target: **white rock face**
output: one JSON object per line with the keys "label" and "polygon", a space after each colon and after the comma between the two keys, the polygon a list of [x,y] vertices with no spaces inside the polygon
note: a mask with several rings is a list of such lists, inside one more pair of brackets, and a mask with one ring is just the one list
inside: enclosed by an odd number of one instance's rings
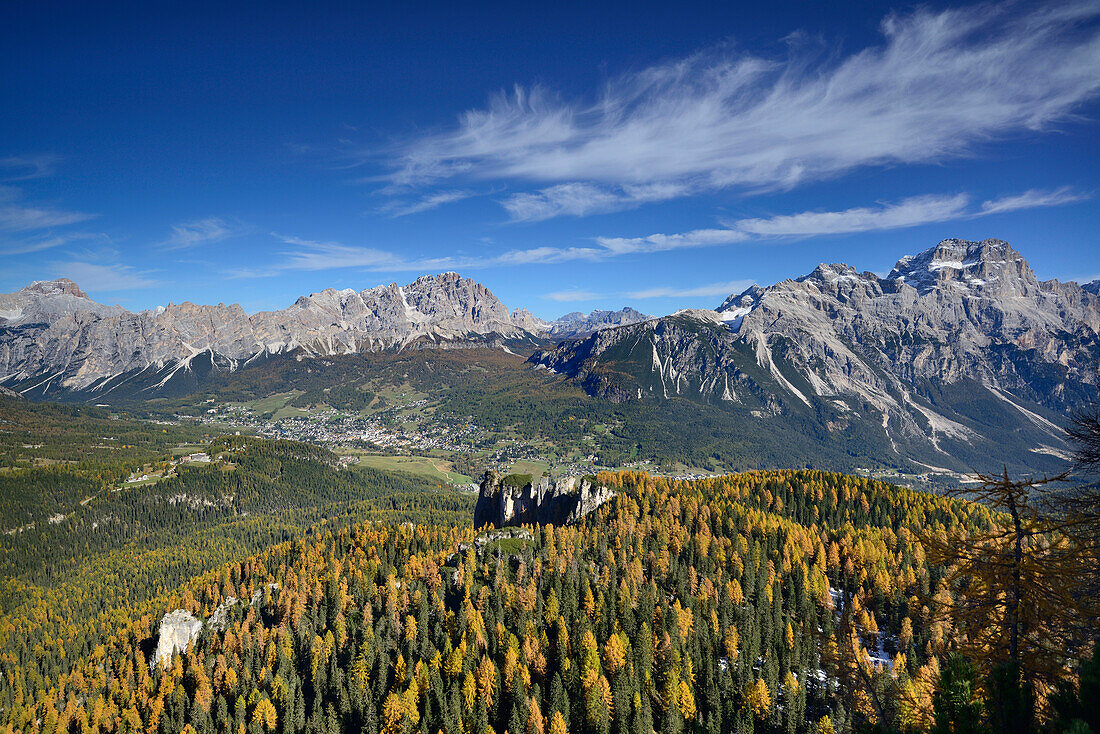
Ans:
{"label": "white rock face", "polygon": [[48,322],[81,313],[90,313],[102,316],[110,316],[126,312],[121,306],[104,306],[93,301],[71,280],[62,278],[52,281],[36,281],[17,292],[12,294],[0,294],[0,325],[4,322],[10,324],[21,323]]}
{"label": "white rock face", "polygon": [[187,611],[182,609],[178,609],[165,615],[159,627],[157,648],[152,658],[151,667],[159,666],[166,668],[171,665],[172,657],[177,653],[184,653],[190,644],[197,638],[203,626],[202,622]]}
{"label": "white rock face", "polygon": [[192,360],[202,355],[229,369],[258,354],[284,352],[300,348],[306,355],[337,355],[405,346],[419,339],[428,339],[444,346],[475,336],[524,337],[543,330],[545,324],[524,310],[512,314],[486,287],[452,272],[420,278],[405,286],[391,284],[361,291],[329,289],[300,298],[290,308],[248,315],[239,304],[206,306],[185,302],[138,313],[94,303],[70,280],[37,282],[13,294],[0,295],[0,381],[11,383],[41,376],[44,380],[56,379],[68,389],[84,389],[112,376],[133,370],[160,369],[170,364],[189,370]]}
{"label": "white rock face", "polygon": [[250,600],[250,606],[255,606],[265,599],[265,595],[268,591],[275,592],[280,588],[278,583],[272,582],[258,588],[254,591]]}
{"label": "white rock face", "polygon": [[512,311],[512,318],[514,323],[519,327],[534,334],[541,334],[550,331],[551,325],[550,323],[536,317],[525,308],[520,308]]}

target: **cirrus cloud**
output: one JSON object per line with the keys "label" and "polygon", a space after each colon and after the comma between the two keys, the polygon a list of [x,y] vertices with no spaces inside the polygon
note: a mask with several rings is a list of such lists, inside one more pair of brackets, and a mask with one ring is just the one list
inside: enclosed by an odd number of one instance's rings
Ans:
{"label": "cirrus cloud", "polygon": [[802,236],[847,233],[903,228],[964,217],[971,198],[966,193],[953,196],[929,195],[908,198],[896,204],[853,208],[841,211],[809,211],[796,214],[761,218],[742,219],[733,223],[732,228],[748,234],[764,236]]}
{"label": "cirrus cloud", "polygon": [[446,190],[430,194],[412,202],[394,201],[389,202],[380,208],[381,212],[395,218],[407,216],[435,209],[441,206],[463,200],[474,196],[474,192],[463,190]]}
{"label": "cirrus cloud", "polygon": [[658,286],[625,293],[627,297],[639,300],[661,298],[675,298],[726,297],[732,293],[741,293],[756,282],[751,279],[740,279],[736,280],[684,287],[680,286]]}
{"label": "cirrus cloud", "polygon": [[[1033,190],[986,201],[976,208],[971,205],[972,197],[968,194],[915,196],[897,202],[857,207],[836,211],[811,211],[761,218],[747,218],[725,223],[723,227],[697,229],[682,233],[660,233],[637,237],[595,237],[595,246],[542,246],[483,255],[459,255],[430,258],[409,258],[397,252],[378,248],[310,240],[271,233],[290,248],[283,251],[283,260],[271,267],[242,269],[229,273],[234,277],[271,277],[287,271],[314,271],[343,268],[380,272],[399,272],[485,268],[605,260],[617,257],[772,240],[889,230],[947,221],[969,219],[1031,208],[1057,206],[1085,200],[1089,196],[1064,187],[1051,191]],[[562,291],[558,300],[572,300],[567,296],[574,291]],[[574,300],[594,300],[579,297]]]}
{"label": "cirrus cloud", "polygon": [[93,219],[95,215],[72,211],[61,210],[49,207],[33,206],[26,206],[15,203],[0,206],[0,229],[11,231],[25,231],[61,227]]}
{"label": "cirrus cloud", "polygon": [[187,249],[228,239],[245,233],[246,228],[238,223],[228,221],[219,217],[210,217],[171,225],[171,235],[160,244],[163,249],[170,250]]}
{"label": "cirrus cloud", "polygon": [[128,265],[116,263],[104,264],[79,261],[53,262],[52,269],[58,277],[65,277],[77,283],[88,292],[104,291],[142,290],[159,286],[160,282],[151,277],[150,271],[142,271]]}
{"label": "cirrus cloud", "polygon": [[577,302],[599,300],[609,297],[608,295],[584,290],[567,290],[548,293],[544,295],[544,298],[557,302]]}
{"label": "cirrus cloud", "polygon": [[1021,194],[983,202],[981,209],[981,214],[993,214],[1033,208],[1049,207],[1078,202],[1089,198],[1089,194],[1075,192],[1069,187],[1063,187],[1052,191],[1045,191],[1033,189]]}
{"label": "cirrus cloud", "polygon": [[747,191],[786,189],[805,182],[829,179],[861,167],[936,162],[971,154],[991,140],[1042,129],[1073,117],[1080,105],[1100,94],[1100,5],[1093,0],[1040,4],[1006,3],[889,15],[881,24],[882,41],[847,55],[826,52],[796,38],[787,57],[768,58],[724,47],[612,79],[594,101],[566,100],[545,88],[519,88],[493,98],[487,107],[464,112],[453,129],[413,139],[391,152],[388,182],[395,186],[416,186],[456,177],[550,183],[535,191],[515,194],[501,201],[513,220],[527,221],[609,211],[702,191],[731,188]]}
{"label": "cirrus cloud", "polygon": [[1059,206],[1084,200],[1090,197],[1065,187],[1051,191],[1033,190],[983,202],[979,208],[970,207],[970,194],[915,196],[893,203],[857,207],[836,211],[810,211],[764,218],[747,218],[724,223],[726,228],[697,230],[679,234],[655,234],[643,237],[623,238],[598,237],[600,243],[618,253],[645,252],[733,243],[765,238],[799,238],[897,229],[956,220],[970,219],[1025,209]]}
{"label": "cirrus cloud", "polygon": [[689,189],[686,185],[671,183],[658,183],[639,185],[627,185],[613,189],[586,183],[568,183],[544,188],[534,193],[522,193],[511,195],[501,202],[513,221],[531,222],[544,220],[563,215],[577,216],[631,209],[646,203],[668,200],[685,195]]}

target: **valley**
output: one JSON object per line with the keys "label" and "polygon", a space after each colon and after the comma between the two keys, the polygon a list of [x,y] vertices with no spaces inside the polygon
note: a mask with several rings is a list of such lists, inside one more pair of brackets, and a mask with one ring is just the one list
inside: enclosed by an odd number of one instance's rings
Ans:
{"label": "valley", "polygon": [[[951,604],[987,603],[948,552],[1007,525],[999,509],[965,499],[992,486],[974,472],[1056,473],[1067,467],[1075,447],[1063,429],[1072,411],[1096,399],[1099,302],[1092,290],[1037,281],[1003,243],[946,241],[885,279],[832,265],[764,290],[755,286],[718,306],[651,318],[631,310],[565,316],[554,326],[506,309],[485,289],[452,274],[378,291],[316,294],[296,305],[297,323],[366,307],[370,315],[404,302],[381,342],[348,326],[339,338],[226,348],[224,340],[175,358],[165,324],[129,364],[56,349],[55,338],[87,340],[102,357],[104,331],[163,316],[102,310],[72,284],[37,284],[8,298],[35,319],[0,323],[0,353],[10,371],[0,401],[0,672],[11,685],[0,693],[0,720],[11,731],[252,732],[360,729],[412,733],[424,721],[446,732],[813,731],[927,730],[952,639],[977,633]],[[1071,533],[1036,525],[1038,564],[1086,563],[1092,551]],[[498,314],[482,332],[460,332],[453,320],[462,314]],[[1058,670],[1086,658],[1082,641],[1072,638]],[[1078,616],[1093,613],[1086,601],[1061,601]],[[247,326],[274,330],[278,318],[268,313]],[[931,267],[962,247],[957,264]],[[106,343],[132,343],[113,332]]]}

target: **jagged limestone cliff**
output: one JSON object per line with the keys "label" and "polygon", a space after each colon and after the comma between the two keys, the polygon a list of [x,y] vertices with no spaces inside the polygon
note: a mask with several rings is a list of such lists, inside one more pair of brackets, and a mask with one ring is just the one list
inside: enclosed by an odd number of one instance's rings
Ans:
{"label": "jagged limestone cliff", "polygon": [[544,475],[536,484],[529,475],[512,475],[502,476],[493,469],[485,472],[480,488],[480,494],[475,510],[475,528],[490,525],[501,527],[528,524],[543,524],[564,525],[576,522],[614,497],[616,493],[607,487],[597,484],[593,477],[563,477],[554,482]]}

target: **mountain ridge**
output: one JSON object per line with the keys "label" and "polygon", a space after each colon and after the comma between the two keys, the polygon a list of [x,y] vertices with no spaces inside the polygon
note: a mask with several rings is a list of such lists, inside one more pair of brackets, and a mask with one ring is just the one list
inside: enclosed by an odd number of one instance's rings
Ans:
{"label": "mountain ridge", "polygon": [[564,315],[547,324],[547,330],[552,338],[572,338],[580,336],[586,336],[602,329],[631,324],[655,318],[642,313],[630,307],[625,307],[617,311],[602,310],[598,309],[586,314],[579,312],[572,312]]}
{"label": "mountain ridge", "polygon": [[687,310],[651,321],[611,329],[531,355],[532,365],[574,379],[589,393],[618,401],[688,399],[746,410],[754,418],[773,419],[790,412],[808,413],[835,432],[853,429],[883,431],[897,454],[912,455],[919,444],[926,462],[938,457],[981,456],[978,447],[1003,431],[982,421],[995,414],[1033,441],[1026,449],[1062,453],[1065,441],[1057,421],[1097,397],[1100,355],[1100,297],[1076,283],[1038,280],[1023,257],[1002,240],[969,241],[949,239],[915,256],[903,257],[886,278],[842,264],[822,264],[805,276],[731,295],[715,310]]}
{"label": "mountain ridge", "polygon": [[308,356],[344,354],[405,346],[423,338],[442,346],[467,339],[525,339],[533,335],[529,329],[538,323],[527,311],[512,313],[483,285],[452,272],[422,277],[406,285],[378,286],[361,291],[328,289],[301,297],[286,309],[249,314],[238,304],[197,305],[188,301],[139,312],[94,303],[70,280],[38,282],[15,293],[0,296],[0,382],[15,382],[55,372],[67,389],[83,389],[101,380],[135,369],[159,369],[174,363],[186,368],[200,354],[209,353],[212,360],[234,370],[238,362],[264,354],[300,350]]}

